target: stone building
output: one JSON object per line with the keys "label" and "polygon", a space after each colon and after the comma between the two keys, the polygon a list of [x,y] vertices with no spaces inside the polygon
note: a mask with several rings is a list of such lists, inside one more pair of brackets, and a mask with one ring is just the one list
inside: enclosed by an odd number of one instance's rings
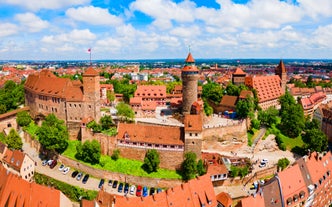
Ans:
{"label": "stone building", "polygon": [[192,104],[196,101],[197,101],[197,88],[199,76],[199,71],[197,67],[195,65],[195,61],[191,54],[192,53],[189,53],[185,61],[185,65],[182,70],[181,75],[182,80],[183,84],[182,89],[183,94],[182,103],[182,114],[190,114]]}
{"label": "stone building", "polygon": [[64,120],[68,128],[71,139],[77,139],[79,136],[81,122],[83,118],[91,117],[98,122],[100,118],[100,87],[99,74],[92,68],[88,68],[83,75],[83,83],[77,79],[73,81],[67,78],[60,78],[55,76],[51,71],[45,70],[29,75],[24,86],[25,92],[25,103],[30,109],[30,113],[33,118],[37,120],[41,120],[47,115],[52,113],[56,115],[59,119]]}
{"label": "stone building", "polygon": [[276,68],[275,70],[275,74],[279,76],[281,81],[282,94],[284,94],[286,92],[287,76],[287,72],[284,64],[282,60],[280,60],[279,64]]}
{"label": "stone building", "polygon": [[245,80],[246,74],[241,68],[236,68],[235,72],[232,75],[232,82],[233,84],[238,86],[242,84],[244,85],[245,84]]}

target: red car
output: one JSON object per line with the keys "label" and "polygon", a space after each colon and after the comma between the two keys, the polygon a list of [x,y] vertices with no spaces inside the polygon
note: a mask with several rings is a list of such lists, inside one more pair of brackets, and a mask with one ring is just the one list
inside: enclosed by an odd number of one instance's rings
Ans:
{"label": "red car", "polygon": [[142,193],[142,186],[140,185],[137,186],[136,195],[137,197],[141,197]]}

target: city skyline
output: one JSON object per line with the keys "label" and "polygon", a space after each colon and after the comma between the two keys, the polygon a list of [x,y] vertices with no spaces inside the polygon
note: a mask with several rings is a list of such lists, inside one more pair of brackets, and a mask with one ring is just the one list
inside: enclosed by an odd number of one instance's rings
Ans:
{"label": "city skyline", "polygon": [[144,0],[127,1],[95,0],[50,0],[46,1],[0,0],[0,60],[89,60],[90,55],[87,49],[91,48],[92,60],[107,59],[154,59],[183,58],[190,48],[196,58],[284,58],[332,59],[332,1],[328,0],[204,0],[197,1],[161,0],[148,1]]}

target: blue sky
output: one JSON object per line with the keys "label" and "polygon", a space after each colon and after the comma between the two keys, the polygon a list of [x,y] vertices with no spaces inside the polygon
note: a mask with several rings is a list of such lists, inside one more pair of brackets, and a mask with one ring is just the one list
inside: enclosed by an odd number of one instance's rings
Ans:
{"label": "blue sky", "polygon": [[89,60],[88,48],[92,48],[92,59],[153,59],[186,58],[189,44],[192,53],[195,58],[300,58],[332,59],[332,0],[203,0],[197,1],[185,0],[19,0],[0,0],[0,60]]}

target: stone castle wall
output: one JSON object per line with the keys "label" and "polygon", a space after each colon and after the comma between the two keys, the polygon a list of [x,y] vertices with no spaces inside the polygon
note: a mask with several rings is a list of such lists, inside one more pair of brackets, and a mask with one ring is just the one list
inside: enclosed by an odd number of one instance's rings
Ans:
{"label": "stone castle wall", "polygon": [[247,140],[247,130],[246,121],[242,121],[237,122],[234,121],[233,125],[232,123],[226,126],[211,128],[207,128],[203,129],[203,140],[218,141],[237,141],[246,142]]}
{"label": "stone castle wall", "polygon": [[199,77],[200,76],[196,75],[191,74],[189,75],[182,75],[183,85],[183,102],[182,107],[183,107],[182,111],[185,113],[190,113],[191,107],[194,102],[197,101],[197,81]]}

